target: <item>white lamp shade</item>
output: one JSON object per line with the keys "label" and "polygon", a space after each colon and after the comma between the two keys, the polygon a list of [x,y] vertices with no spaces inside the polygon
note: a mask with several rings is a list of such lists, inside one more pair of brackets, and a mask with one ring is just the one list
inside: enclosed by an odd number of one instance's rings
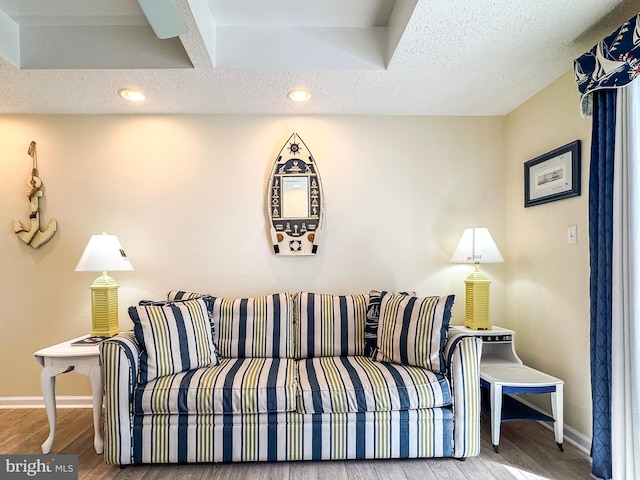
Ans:
{"label": "white lamp shade", "polygon": [[100,234],[102,235],[93,235],[90,239],[74,271],[119,271],[134,270],[122,247],[116,235]]}
{"label": "white lamp shade", "polygon": [[504,261],[492,237],[487,228],[466,228],[450,260],[451,263],[495,263]]}

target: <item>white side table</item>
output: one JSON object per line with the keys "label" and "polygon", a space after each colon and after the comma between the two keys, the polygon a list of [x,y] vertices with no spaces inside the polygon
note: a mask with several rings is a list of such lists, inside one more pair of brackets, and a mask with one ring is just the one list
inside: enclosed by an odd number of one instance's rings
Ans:
{"label": "white side table", "polygon": [[[557,378],[524,365],[516,364],[493,364],[491,365],[481,366],[481,385],[489,389],[490,397],[492,439],[494,450],[498,452],[501,422],[507,420],[537,420],[552,421],[554,425],[554,433],[556,444],[563,451],[563,381]],[[507,412],[503,407],[503,394],[543,394],[548,392],[551,396],[552,418],[540,413],[516,404]]]}
{"label": "white side table", "polygon": [[[501,422],[512,420],[539,420],[553,422],[555,441],[559,448],[563,451],[563,380],[557,378],[524,365],[516,353],[514,343],[515,331],[493,326],[491,330],[474,330],[461,326],[452,326],[450,330],[482,338],[483,348],[480,363],[480,377],[481,387],[489,391],[489,405],[488,412],[491,418],[492,441],[494,449],[498,453]],[[508,396],[503,397],[503,394],[520,395],[549,393],[551,397],[552,418],[521,403]]]}
{"label": "white side table", "polygon": [[99,454],[103,453],[104,445],[100,423],[103,399],[103,378],[98,345],[90,345],[82,346],[72,345],[73,342],[88,337],[84,336],[36,351],[34,355],[43,368],[41,375],[41,387],[50,428],[50,434],[42,446],[42,451],[45,455],[50,452],[55,432],[56,416],[55,380],[57,375],[74,370],[89,377],[91,384],[93,401],[94,443],[95,450]]}

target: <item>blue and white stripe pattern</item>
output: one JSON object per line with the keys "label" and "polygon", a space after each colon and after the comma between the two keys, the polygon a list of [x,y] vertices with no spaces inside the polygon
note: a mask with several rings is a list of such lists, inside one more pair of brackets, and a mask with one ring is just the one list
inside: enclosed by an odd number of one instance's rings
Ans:
{"label": "blue and white stripe pattern", "polygon": [[167,295],[168,301],[174,301],[178,300],[182,301],[187,300],[199,298],[206,296],[205,294],[194,292],[190,292],[179,290],[171,290]]}
{"label": "blue and white stripe pattern", "polygon": [[296,334],[297,335],[296,358],[325,357],[359,355],[363,355],[365,342],[364,333],[367,311],[368,295],[348,295],[344,296],[301,292],[298,296],[298,310]]}
{"label": "blue and white stripe pattern", "polygon": [[252,298],[231,298],[213,297],[212,318],[215,330],[218,334],[218,344],[220,355],[227,358],[260,357],[293,358],[294,348],[294,295],[287,293],[279,293],[271,295]]}
{"label": "blue and white stripe pattern", "polygon": [[422,367],[437,372],[445,372],[443,350],[451,316],[451,311],[454,301],[454,296],[420,298],[402,294],[396,294],[384,293],[382,297],[376,354],[375,359],[382,362],[391,362]]}
{"label": "blue and white stripe pattern", "polygon": [[[300,360],[283,357],[224,358],[219,365],[190,369],[138,383],[144,351],[132,332],[124,332],[102,343],[101,349],[105,386],[105,462],[113,464],[201,462],[274,461],[377,458],[469,457],[479,454],[480,442],[479,361],[482,343],[477,337],[453,336],[447,340],[443,352],[443,374],[414,366],[378,362],[362,355],[364,343],[363,328],[357,334],[352,329],[365,323],[367,296],[339,296],[304,294],[307,309],[306,326],[293,328],[297,335],[305,331],[306,346],[291,350]],[[308,340],[312,331],[322,336],[318,342]]]}
{"label": "blue and white stripe pattern", "polygon": [[105,462],[112,464],[129,464],[133,462],[133,414],[132,410],[134,390],[137,386],[138,373],[140,366],[139,360],[141,353],[141,349],[135,338],[133,331],[127,331],[101,342],[100,349],[104,380],[104,409],[105,413],[104,426],[104,436],[105,441],[104,456]]}
{"label": "blue and white stripe pattern", "polygon": [[139,377],[139,382],[144,383],[155,378],[205,366],[218,364],[218,355],[213,341],[209,310],[204,297],[183,302],[170,302],[163,304],[145,304],[129,308],[129,314],[134,324],[134,332],[137,340],[143,347]]}
{"label": "blue and white stripe pattern", "polygon": [[218,347],[219,355],[226,358],[247,357],[261,357],[294,358],[294,336],[293,332],[297,294],[281,293],[253,298],[231,298],[215,297],[199,293],[174,290],[168,293],[168,300],[182,300],[203,297],[213,299],[212,320],[215,333],[214,342]]}
{"label": "blue and white stripe pattern", "polygon": [[298,370],[300,397],[300,408],[302,413],[341,413],[374,411],[383,412],[440,407],[451,404],[451,399],[448,382],[442,374],[437,374],[423,368],[375,362],[367,357],[351,356],[349,357],[323,357],[300,360]]}
{"label": "blue and white stripe pattern", "polygon": [[296,362],[290,359],[268,358],[237,358],[221,360],[220,364],[212,367],[195,369],[169,376],[161,377],[140,386],[135,392],[134,411],[136,415],[151,415],[175,413],[187,414],[196,412],[200,415],[211,414],[235,414],[274,413],[292,411],[296,410]]}
{"label": "blue and white stripe pattern", "polygon": [[[369,294],[367,309],[367,314],[364,333],[365,337],[365,348],[364,355],[373,358],[375,357],[377,345],[378,330],[380,314],[380,307],[381,305],[383,292],[376,290],[372,290]],[[401,294],[415,296],[415,292],[400,292]]]}
{"label": "blue and white stripe pattern", "polygon": [[144,416],[141,424],[136,425],[133,432],[134,444],[132,455],[132,463],[157,463],[279,461],[408,458],[443,457],[452,456],[452,415],[449,409],[435,408],[418,410],[335,414],[301,414],[294,412],[270,414],[180,416],[172,415]]}
{"label": "blue and white stripe pattern", "polygon": [[480,360],[482,352],[482,339],[472,336],[466,336],[463,332],[450,336],[447,340],[444,352],[447,365],[447,376],[449,380],[452,392],[452,405],[454,417],[454,448],[453,457],[462,458],[477,456],[480,452],[480,410],[481,406],[480,395]]}

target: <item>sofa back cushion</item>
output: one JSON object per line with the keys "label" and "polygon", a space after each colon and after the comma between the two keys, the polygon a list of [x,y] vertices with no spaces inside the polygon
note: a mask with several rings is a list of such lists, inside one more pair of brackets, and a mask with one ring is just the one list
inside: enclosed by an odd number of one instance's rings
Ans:
{"label": "sofa back cushion", "polygon": [[451,315],[451,311],[454,301],[454,295],[439,297],[428,297],[420,298],[407,295],[383,293],[381,305],[375,360],[383,362],[390,362],[421,367],[437,372],[444,372],[446,368],[443,351]]}
{"label": "sofa back cushion", "polygon": [[296,336],[296,358],[333,357],[356,355],[363,355],[365,342],[364,335],[367,311],[368,295],[348,295],[344,296],[301,292],[298,297]]}
{"label": "sofa back cushion", "polygon": [[276,294],[251,298],[231,298],[213,297],[212,316],[215,330],[218,334],[218,345],[220,353],[223,357],[238,358],[293,358],[294,350],[294,302],[295,296],[289,293]]}
{"label": "sofa back cushion", "polygon": [[210,319],[210,299],[200,298],[186,301],[168,302],[155,304],[151,303],[130,307],[129,314],[134,324],[134,334],[141,347],[139,382],[145,383],[156,378],[196,368],[217,365],[219,360],[213,338],[212,325]]}
{"label": "sofa back cushion", "polygon": [[[294,326],[296,294],[286,293],[276,294],[251,298],[237,298],[211,297],[213,301],[212,312],[212,320],[216,336],[215,340],[220,356],[224,358],[294,358]],[[204,294],[176,290],[168,293],[168,299],[179,299],[196,298]]]}

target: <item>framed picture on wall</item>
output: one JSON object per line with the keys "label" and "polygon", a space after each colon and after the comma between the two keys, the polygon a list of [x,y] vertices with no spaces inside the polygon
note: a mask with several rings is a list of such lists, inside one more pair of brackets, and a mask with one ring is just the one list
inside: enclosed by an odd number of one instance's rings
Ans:
{"label": "framed picture on wall", "polygon": [[562,199],[581,195],[581,144],[580,139],[528,161],[524,165],[524,206],[529,207]]}

